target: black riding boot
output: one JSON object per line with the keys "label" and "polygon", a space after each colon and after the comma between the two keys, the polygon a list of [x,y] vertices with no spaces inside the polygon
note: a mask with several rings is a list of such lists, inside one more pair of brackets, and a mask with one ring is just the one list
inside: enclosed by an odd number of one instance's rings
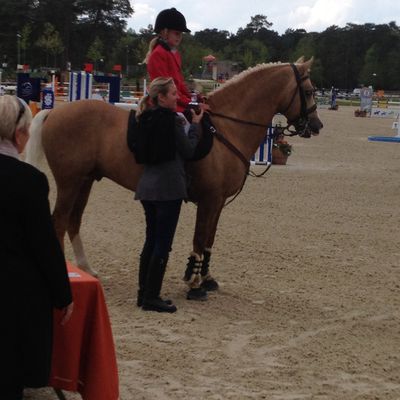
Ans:
{"label": "black riding boot", "polygon": [[143,301],[142,308],[143,310],[150,311],[164,312],[173,313],[177,311],[176,306],[168,302],[161,299],[160,295],[162,284],[166,269],[166,260],[155,256],[152,256],[149,263],[148,270],[147,278]]}
{"label": "black riding boot", "polygon": [[137,297],[137,306],[140,307],[142,306],[144,293],[146,284],[149,264],[151,256],[151,253],[144,250],[140,256],[139,273],[138,279],[138,283],[139,287]]}
{"label": "black riding boot", "polygon": [[[148,273],[150,260],[151,258],[151,254],[147,254],[144,250],[140,256],[139,273],[139,287],[137,295],[137,307],[141,307],[143,303],[143,298],[144,296]],[[164,299],[164,301],[168,304],[172,304],[172,301],[168,299]],[[165,263],[167,267],[167,265],[169,256],[167,256],[165,260]]]}
{"label": "black riding boot", "polygon": [[202,282],[200,286],[207,291],[213,291],[218,290],[219,286],[216,280],[210,275],[209,270],[209,266],[211,255],[211,250],[207,249],[205,249],[203,253],[203,257],[201,269],[201,276]]}

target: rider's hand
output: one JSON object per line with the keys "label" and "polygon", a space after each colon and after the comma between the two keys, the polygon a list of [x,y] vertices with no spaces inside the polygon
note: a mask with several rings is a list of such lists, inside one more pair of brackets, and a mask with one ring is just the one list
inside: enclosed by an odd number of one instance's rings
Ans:
{"label": "rider's hand", "polygon": [[203,117],[204,111],[200,106],[199,108],[199,114],[196,113],[195,110],[192,109],[190,110],[192,115],[192,123],[199,123]]}

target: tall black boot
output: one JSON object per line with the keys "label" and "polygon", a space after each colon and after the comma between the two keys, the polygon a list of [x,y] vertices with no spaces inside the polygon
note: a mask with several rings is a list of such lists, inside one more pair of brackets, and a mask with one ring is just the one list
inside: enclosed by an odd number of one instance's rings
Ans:
{"label": "tall black boot", "polygon": [[[137,306],[142,307],[145,290],[149,268],[150,258],[151,260],[151,255],[145,251],[143,251],[140,257],[139,272],[139,280],[138,278],[139,287],[137,297]],[[165,271],[167,265],[169,256],[165,257],[165,262],[164,275]],[[168,299],[163,300],[168,304],[172,304],[172,301]]]}
{"label": "tall black boot", "polygon": [[164,312],[173,313],[177,311],[176,305],[169,304],[165,301],[161,299],[160,294],[164,276],[166,269],[166,260],[156,256],[152,256],[149,263],[148,270],[147,278],[143,301],[142,308],[143,310],[150,311]]}
{"label": "tall black boot", "polygon": [[138,279],[138,283],[139,287],[137,297],[137,306],[140,307],[142,306],[144,293],[145,292],[145,288],[147,277],[149,264],[151,256],[151,252],[146,250],[143,250],[140,256],[139,272]]}
{"label": "tall black boot", "polygon": [[219,286],[217,282],[211,275],[209,271],[209,266],[211,255],[211,249],[205,249],[203,253],[203,257],[201,269],[201,276],[202,282],[200,286],[207,291],[213,291],[218,290]]}

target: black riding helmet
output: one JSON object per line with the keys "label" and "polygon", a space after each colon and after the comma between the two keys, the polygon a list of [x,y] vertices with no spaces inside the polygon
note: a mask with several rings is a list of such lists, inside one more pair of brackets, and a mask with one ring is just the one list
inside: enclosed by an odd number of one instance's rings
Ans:
{"label": "black riding helmet", "polygon": [[161,30],[165,28],[175,30],[181,32],[190,32],[186,25],[186,21],[184,15],[174,8],[169,8],[171,9],[166,9],[160,12],[156,18],[154,30],[156,33],[160,33]]}

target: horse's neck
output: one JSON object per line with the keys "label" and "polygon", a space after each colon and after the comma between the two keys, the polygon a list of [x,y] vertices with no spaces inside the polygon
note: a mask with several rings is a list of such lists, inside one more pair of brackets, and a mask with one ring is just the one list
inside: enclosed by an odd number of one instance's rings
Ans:
{"label": "horse's neck", "polygon": [[249,76],[248,79],[242,79],[233,85],[227,85],[226,90],[220,90],[211,96],[210,101],[211,109],[217,113],[247,121],[254,122],[265,126],[265,128],[243,123],[235,122],[225,119],[220,118],[216,119],[216,127],[243,152],[243,153],[249,160],[265,137],[266,131],[278,109],[280,105],[282,89],[279,85],[283,85],[283,83],[278,83],[275,77],[278,71],[271,70],[270,76],[264,73],[262,76]]}

